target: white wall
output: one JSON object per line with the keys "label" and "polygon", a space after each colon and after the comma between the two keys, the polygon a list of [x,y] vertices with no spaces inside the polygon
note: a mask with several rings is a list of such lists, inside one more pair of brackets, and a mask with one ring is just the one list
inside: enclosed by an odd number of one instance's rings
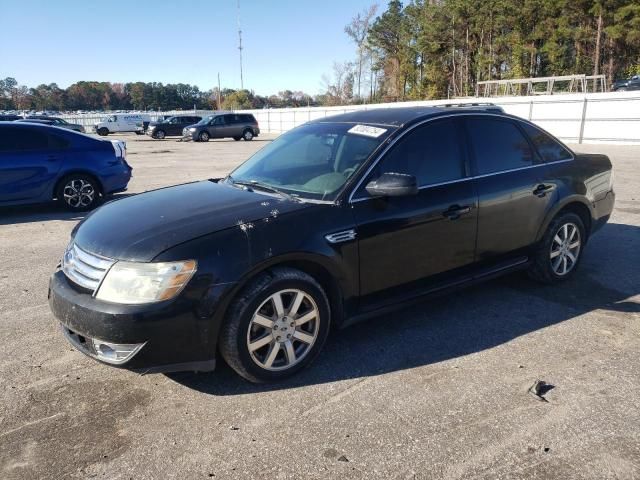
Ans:
{"label": "white wall", "polygon": [[362,109],[387,108],[396,108],[406,106],[434,106],[450,103],[490,102],[500,106],[508,113],[530,120],[539,125],[564,141],[575,143],[611,143],[640,144],[640,92],[608,92],[610,93],[550,95],[523,97],[510,97],[476,98],[453,100],[404,102],[398,103],[301,108],[249,110],[257,119],[263,132],[281,133],[311,120]]}
{"label": "white wall", "polygon": [[[530,120],[566,142],[575,143],[603,143],[640,144],[640,91],[583,94],[546,95],[523,97],[509,97],[475,98],[452,100],[424,101],[332,107],[322,107],[248,110],[244,111],[254,115],[258,121],[262,132],[281,133],[311,120],[362,109],[385,108],[395,108],[407,106],[434,106],[450,103],[490,102],[500,106],[508,113]],[[107,114],[94,115],[69,115],[63,116],[69,121],[90,127]],[[203,115],[214,113],[210,111],[175,111],[150,113],[153,120],[160,114],[187,114],[192,113]]]}

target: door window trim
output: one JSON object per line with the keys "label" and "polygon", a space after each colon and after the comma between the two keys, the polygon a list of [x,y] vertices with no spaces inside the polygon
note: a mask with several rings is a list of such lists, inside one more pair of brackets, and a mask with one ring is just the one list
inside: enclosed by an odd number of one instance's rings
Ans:
{"label": "door window trim", "polygon": [[[357,182],[349,194],[347,200],[348,205],[372,199],[376,197],[369,197],[353,198],[354,196],[365,180],[390,149],[407,134],[416,128],[430,122],[445,118],[463,118],[474,116],[481,116],[496,117],[500,119],[510,120],[516,123],[516,127],[521,131],[523,130],[518,123],[526,123],[523,119],[508,117],[502,114],[498,114],[486,112],[465,112],[463,113],[451,114],[433,117],[425,119],[413,125],[399,135],[384,148],[378,155]],[[437,187],[444,185],[449,184],[508,173],[516,171],[569,162],[575,160],[575,154],[567,147],[549,134],[555,141],[557,141],[570,152],[572,158],[562,160],[542,163],[479,175],[472,175],[459,179],[437,184],[421,186],[418,190]],[[469,140],[465,137],[464,142],[468,161],[469,158]],[[523,132],[527,141],[531,144],[530,137]],[[538,151],[534,147],[534,154],[539,155]],[[540,130],[544,131],[530,122],[527,122]],[[464,125],[465,130],[466,132],[466,125]]]}

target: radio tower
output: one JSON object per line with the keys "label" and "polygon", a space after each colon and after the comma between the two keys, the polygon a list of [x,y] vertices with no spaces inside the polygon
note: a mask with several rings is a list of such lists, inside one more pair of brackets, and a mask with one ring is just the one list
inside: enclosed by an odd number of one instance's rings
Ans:
{"label": "radio tower", "polygon": [[240,22],[240,0],[237,0],[237,19],[238,29],[239,45],[238,50],[239,48],[240,71],[241,90],[245,89],[244,88],[243,83],[243,72],[242,49],[243,51],[242,42],[242,32]]}

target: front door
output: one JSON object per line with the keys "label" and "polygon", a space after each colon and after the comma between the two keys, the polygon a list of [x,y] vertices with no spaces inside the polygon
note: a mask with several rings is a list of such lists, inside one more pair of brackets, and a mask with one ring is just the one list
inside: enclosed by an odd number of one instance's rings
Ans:
{"label": "front door", "polygon": [[[410,131],[392,148],[365,179],[353,196],[352,207],[357,227],[360,261],[360,290],[363,309],[375,308],[434,286],[451,271],[474,262],[477,219],[477,199],[469,171],[461,128],[456,119],[442,119],[428,122]],[[369,181],[389,172],[415,175],[420,188],[417,195],[401,197],[371,198],[364,188]]]}

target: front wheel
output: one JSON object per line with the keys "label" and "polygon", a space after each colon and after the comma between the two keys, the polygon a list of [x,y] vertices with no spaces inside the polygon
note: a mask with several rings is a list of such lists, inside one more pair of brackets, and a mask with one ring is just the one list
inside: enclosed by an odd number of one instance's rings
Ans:
{"label": "front wheel", "polygon": [[210,135],[205,131],[204,131],[200,133],[198,137],[199,141],[204,142],[208,142],[210,138]]}
{"label": "front wheel", "polygon": [[221,331],[219,346],[223,358],[236,372],[249,381],[257,383],[281,380],[294,374],[307,366],[319,353],[328,335],[330,319],[330,309],[327,297],[321,286],[310,276],[300,271],[287,268],[277,268],[256,278],[232,303]]}
{"label": "front wheel", "polygon": [[103,127],[97,130],[98,135],[102,136],[106,136],[109,134],[109,130],[107,128]]}
{"label": "front wheel", "polygon": [[581,218],[576,213],[567,212],[556,217],[549,226],[534,256],[532,266],[529,271],[531,277],[541,282],[549,284],[555,283],[565,280],[575,273],[581,258],[586,236],[584,224]]}
{"label": "front wheel", "polygon": [[154,133],[154,138],[159,139],[164,139],[166,135],[164,131],[162,130],[156,130]]}
{"label": "front wheel", "polygon": [[100,199],[100,189],[96,180],[88,175],[74,174],[66,177],[61,180],[58,186],[56,194],[57,199],[68,209],[72,211],[85,211],[90,210],[97,206]]}

